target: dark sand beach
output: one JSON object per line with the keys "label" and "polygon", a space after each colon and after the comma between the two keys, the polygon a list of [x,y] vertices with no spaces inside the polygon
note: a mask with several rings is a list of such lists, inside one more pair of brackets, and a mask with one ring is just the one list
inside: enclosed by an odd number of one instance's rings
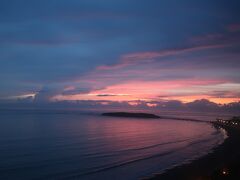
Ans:
{"label": "dark sand beach", "polygon": [[199,159],[192,161],[191,163],[182,165],[169,170],[162,174],[158,174],[150,178],[151,179],[156,180],[160,179],[165,180],[173,179],[184,180],[217,179],[240,179],[240,130],[235,128],[226,126],[218,125],[213,125],[217,128],[223,128],[227,131],[228,137],[224,142],[224,143],[216,147],[212,152],[205,156]]}

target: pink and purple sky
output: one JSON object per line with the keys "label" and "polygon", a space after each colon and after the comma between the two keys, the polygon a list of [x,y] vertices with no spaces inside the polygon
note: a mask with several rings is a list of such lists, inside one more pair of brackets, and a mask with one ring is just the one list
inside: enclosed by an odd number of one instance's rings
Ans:
{"label": "pink and purple sky", "polygon": [[[222,103],[239,102],[240,96],[240,3],[234,0],[226,1],[207,0],[197,1],[151,0],[147,1],[125,0],[117,1],[85,0],[81,1],[67,0],[50,1],[44,0],[35,2],[24,0],[20,2],[16,0],[10,1],[2,0],[0,4],[0,52],[1,56],[0,77],[1,81],[0,88],[0,101],[32,98],[36,102],[47,102],[67,100],[115,101],[132,103],[139,100],[149,102],[178,100],[186,103],[199,99],[207,99],[216,103]],[[154,103],[149,103],[149,106],[154,106]]]}

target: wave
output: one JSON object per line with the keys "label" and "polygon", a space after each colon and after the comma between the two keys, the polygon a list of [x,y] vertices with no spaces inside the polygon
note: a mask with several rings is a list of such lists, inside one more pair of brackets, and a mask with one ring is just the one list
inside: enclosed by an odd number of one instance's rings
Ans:
{"label": "wave", "polygon": [[[82,170],[76,170],[71,172],[63,173],[56,175],[57,174],[53,175],[56,177],[57,176],[61,177],[61,179],[73,179],[84,178],[84,177],[88,178],[89,175],[93,175],[94,174],[99,173],[110,170],[120,167],[135,163],[142,161],[146,161],[147,160],[161,157],[170,155],[176,153],[180,153],[178,152],[183,151],[190,147],[192,148],[193,146],[204,143],[204,144],[210,142],[214,137],[211,138],[206,139],[202,140],[199,140],[195,142],[190,142],[186,145],[182,147],[174,149],[173,150],[155,154],[142,156],[141,157],[137,157],[124,161],[120,161],[103,165],[101,166],[97,166],[89,168],[87,168],[86,167],[85,172],[78,173]],[[173,142],[163,143],[158,144],[150,146],[139,148],[130,149],[122,151],[118,151],[120,152],[131,151],[136,151],[144,149],[149,148],[155,147],[163,145],[176,143],[189,141],[191,139],[184,139],[186,140],[181,140]],[[207,152],[202,152],[200,153],[204,154]],[[51,177],[46,177],[46,179],[50,178]],[[216,142],[215,144],[217,145],[218,143]],[[94,153],[97,154],[99,153]]]}
{"label": "wave", "polygon": [[105,157],[112,156],[118,154],[126,153],[136,151],[145,150],[161,146],[165,145],[174,144],[185,142],[189,141],[190,140],[192,139],[190,138],[188,139],[181,140],[169,142],[156,144],[148,146],[137,148],[126,149],[117,151],[113,151],[105,153],[93,153],[83,154],[83,156],[88,157]]}

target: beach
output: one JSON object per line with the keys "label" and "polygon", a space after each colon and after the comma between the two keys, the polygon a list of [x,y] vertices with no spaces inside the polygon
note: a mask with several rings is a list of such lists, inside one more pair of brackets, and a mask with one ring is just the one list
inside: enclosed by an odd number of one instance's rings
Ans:
{"label": "beach", "polygon": [[228,134],[228,138],[220,145],[214,148],[213,151],[208,154],[207,155],[195,160],[188,164],[184,164],[176,167],[165,172],[161,174],[156,174],[149,179],[155,180],[159,180],[178,179],[178,180],[182,179],[186,180],[205,179],[238,179],[240,176],[240,133],[239,129],[222,125],[218,125],[214,124],[215,128],[224,128]]}

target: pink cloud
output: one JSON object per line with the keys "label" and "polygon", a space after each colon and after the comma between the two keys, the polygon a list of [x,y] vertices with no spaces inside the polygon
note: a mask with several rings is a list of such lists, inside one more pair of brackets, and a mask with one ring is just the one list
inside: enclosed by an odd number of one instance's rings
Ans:
{"label": "pink cloud", "polygon": [[[58,96],[58,98],[64,100],[64,99],[79,100],[101,100],[122,101],[143,100],[147,100],[157,98],[160,96],[164,96],[170,98],[179,98],[188,96],[192,96],[194,94],[201,94],[204,89],[205,92],[204,86],[221,84],[225,82],[221,80],[201,79],[190,79],[188,80],[178,80],[156,81],[131,81],[110,85],[108,85],[104,88],[99,90],[92,90],[91,92],[83,94],[68,95],[62,96]],[[203,86],[202,89],[198,87]]]}
{"label": "pink cloud", "polygon": [[[220,43],[214,43],[205,45],[201,45],[185,48],[171,49],[159,51],[154,51],[138,52],[122,55],[120,58],[119,63],[111,65],[105,65],[97,67],[97,69],[87,73],[74,81],[75,85],[72,87],[66,87],[66,90],[75,90],[75,87],[89,87],[89,91],[81,93],[62,94],[55,96],[56,99],[67,100],[82,100],[105,101],[127,101],[125,102],[141,100],[147,102],[145,101],[160,99],[169,100],[178,100],[187,102],[203,98],[214,99],[215,102],[220,101],[212,92],[223,88],[218,85],[237,81],[232,78],[232,74],[230,72],[228,77],[221,71],[223,66],[226,71],[226,66],[232,68],[235,61],[230,60],[235,58],[224,52],[223,54],[220,53],[216,54],[212,53],[202,56],[192,57],[190,53],[191,53],[214,49],[218,49],[232,47],[232,42],[228,38],[222,38],[222,34],[217,34],[213,35],[208,35],[203,38],[199,38],[200,41],[213,41],[223,39]],[[236,99],[235,95],[237,90],[233,89],[229,86],[223,91],[231,91],[234,95],[226,95],[222,97],[222,101],[231,98],[231,100]],[[170,61],[157,61],[161,58],[167,57],[169,56],[176,56]],[[183,54],[188,55],[189,52],[190,56],[177,56]],[[229,61],[233,63],[226,63],[225,59],[229,59]]]}
{"label": "pink cloud", "polygon": [[[209,99],[215,102],[225,103],[239,100],[239,97],[236,96],[237,90],[240,86],[239,84],[231,85],[219,80],[195,79],[185,81],[181,80],[175,80],[162,82],[156,81],[152,82],[146,81],[147,82],[134,81],[122,83],[123,84],[110,85],[105,88],[101,90],[96,90],[89,93],[82,94],[68,95],[64,95],[54,96],[55,100],[82,100],[105,101],[120,101],[122,102],[137,101],[139,100],[147,102],[155,100],[178,100],[184,102],[188,102],[204,98]],[[146,106],[153,107],[156,105],[151,103]],[[235,86],[235,90],[230,87],[234,85]],[[217,91],[222,88],[221,92]]]}
{"label": "pink cloud", "polygon": [[227,26],[228,31],[233,32],[235,32],[240,31],[240,24],[238,23],[236,24],[231,24]]}
{"label": "pink cloud", "polygon": [[229,46],[225,44],[215,44],[211,45],[204,45],[192,47],[177,49],[161,50],[163,51],[138,52],[130,54],[123,55],[121,58],[119,63],[112,65],[105,65],[97,67],[97,70],[107,70],[118,69],[144,62],[145,63],[153,62],[156,58],[160,58],[170,56],[186,53],[211,49],[223,48],[227,46]]}

